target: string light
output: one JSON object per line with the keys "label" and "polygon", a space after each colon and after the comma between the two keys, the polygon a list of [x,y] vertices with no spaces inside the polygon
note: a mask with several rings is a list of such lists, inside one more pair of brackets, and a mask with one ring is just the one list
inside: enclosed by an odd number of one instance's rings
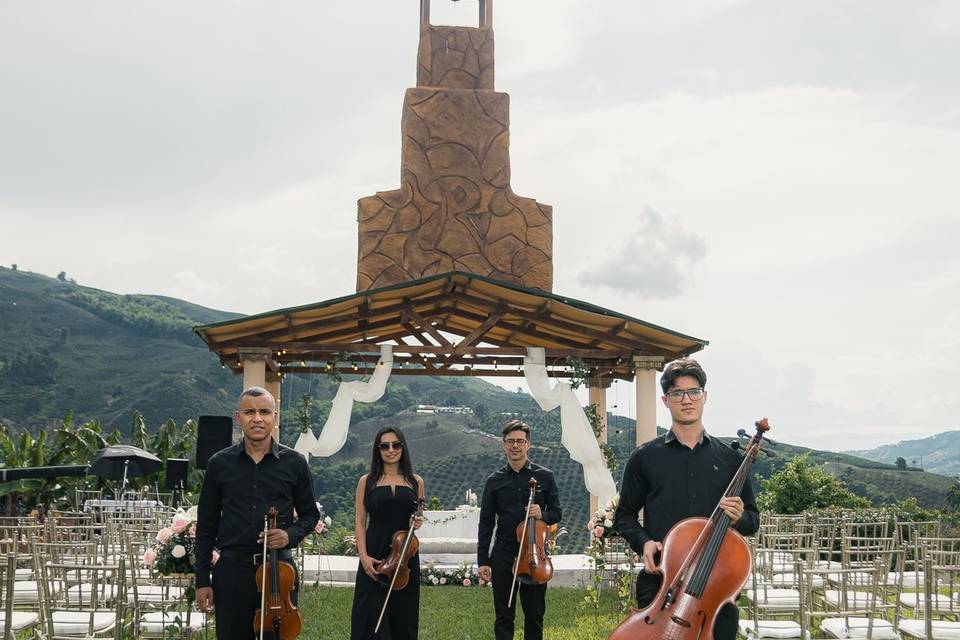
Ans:
{"label": "string light", "polygon": [[358,369],[358,367],[356,363],[354,361],[352,364],[352,369],[355,371],[359,370]]}
{"label": "string light", "polygon": [[301,367],[305,367],[306,365],[306,364],[305,360],[301,359],[300,364]]}

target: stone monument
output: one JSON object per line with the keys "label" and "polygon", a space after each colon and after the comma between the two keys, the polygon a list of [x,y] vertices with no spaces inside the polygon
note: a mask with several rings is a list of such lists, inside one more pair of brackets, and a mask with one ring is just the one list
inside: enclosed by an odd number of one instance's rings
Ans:
{"label": "stone monument", "polygon": [[492,28],[492,0],[480,1],[480,23],[477,28],[429,24],[429,0],[421,0],[421,19],[416,88],[406,89],[401,120],[402,142],[401,187],[358,200],[359,241],[357,291],[386,286],[449,271],[464,271],[550,292],[552,288],[552,207],[513,193],[510,184],[509,131],[509,95],[494,90],[494,36]]}

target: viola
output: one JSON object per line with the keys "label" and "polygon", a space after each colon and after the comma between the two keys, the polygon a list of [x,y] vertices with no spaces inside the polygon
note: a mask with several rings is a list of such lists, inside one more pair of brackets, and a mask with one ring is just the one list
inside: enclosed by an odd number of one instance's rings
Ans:
{"label": "viola", "polygon": [[298,608],[293,603],[291,595],[296,586],[296,572],[294,566],[290,563],[279,559],[275,549],[266,550],[267,529],[277,529],[277,510],[272,506],[266,515],[263,535],[264,539],[264,562],[257,568],[256,581],[261,594],[261,608],[254,613],[253,630],[262,640],[265,627],[269,626],[278,640],[292,640],[300,634],[302,626],[302,617]]}
{"label": "viola", "polygon": [[[731,520],[717,505],[710,518],[687,518],[674,525],[664,538],[660,567],[664,579],[654,600],[643,610],[633,609],[609,636],[607,640],[713,640],[713,624],[717,613],[723,605],[734,602],[751,573],[752,557],[749,545],[741,535],[730,528]],[[724,497],[738,496],[749,477],[749,470],[761,450],[763,434],[770,429],[765,417],[755,423],[756,431],[747,448],[740,466],[724,493]]]}
{"label": "viola", "polygon": [[[525,584],[545,584],[553,577],[553,568],[552,563],[546,551],[546,543],[550,527],[540,519],[528,515],[517,527],[516,533],[519,544],[519,551],[513,567],[514,584],[518,582]],[[534,478],[530,478],[528,486],[530,490],[527,506],[527,514],[533,502],[538,481]],[[513,589],[512,585],[508,606],[512,603]]]}
{"label": "viola", "polygon": [[374,632],[378,632],[391,595],[393,590],[400,590],[408,586],[410,575],[408,562],[416,554],[419,548],[419,541],[414,532],[416,518],[422,517],[424,506],[424,498],[418,498],[416,512],[411,516],[408,530],[398,530],[392,535],[390,551],[385,559],[379,562],[376,568],[377,577],[380,582],[388,585],[388,591],[381,610]]}

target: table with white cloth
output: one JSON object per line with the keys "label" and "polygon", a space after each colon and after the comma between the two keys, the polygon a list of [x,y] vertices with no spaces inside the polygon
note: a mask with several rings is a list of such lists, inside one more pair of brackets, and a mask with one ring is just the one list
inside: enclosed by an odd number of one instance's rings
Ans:
{"label": "table with white cloth", "polygon": [[162,503],[154,500],[132,499],[123,500],[111,499],[89,499],[83,502],[83,512],[95,512],[126,513],[150,516],[164,508]]}
{"label": "table with white cloth", "polygon": [[446,553],[475,554],[477,541],[479,521],[479,508],[464,505],[454,510],[424,511],[424,523],[417,532],[421,553]]}

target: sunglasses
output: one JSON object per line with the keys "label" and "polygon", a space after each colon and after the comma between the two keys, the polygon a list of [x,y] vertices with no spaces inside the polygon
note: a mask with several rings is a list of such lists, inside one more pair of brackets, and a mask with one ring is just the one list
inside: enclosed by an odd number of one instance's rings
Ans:
{"label": "sunglasses", "polygon": [[391,449],[400,450],[404,447],[401,441],[394,441],[392,442],[380,442],[378,445],[379,449],[383,451],[387,451]]}

